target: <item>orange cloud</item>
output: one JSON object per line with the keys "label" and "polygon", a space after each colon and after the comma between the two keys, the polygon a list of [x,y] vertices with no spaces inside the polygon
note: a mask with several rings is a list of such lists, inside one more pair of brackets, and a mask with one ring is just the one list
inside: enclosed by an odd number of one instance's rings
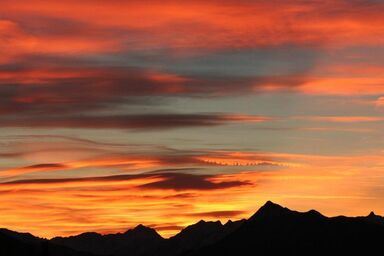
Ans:
{"label": "orange cloud", "polygon": [[308,120],[324,122],[328,122],[345,123],[366,122],[379,122],[384,121],[384,117],[372,116],[311,116],[307,117],[296,117],[296,118]]}
{"label": "orange cloud", "polygon": [[384,90],[384,79],[380,77],[376,78],[365,77],[361,78],[357,77],[333,78],[320,78],[316,79],[315,77],[309,81],[304,83],[295,89],[300,92],[309,94],[322,95],[370,95],[381,94]]}
{"label": "orange cloud", "polygon": [[[111,1],[104,3],[69,1],[58,3],[46,1],[34,1],[33,6],[24,0],[2,1],[2,8],[10,20],[19,20],[42,26],[35,17],[50,19],[62,19],[62,23],[68,21],[67,29],[73,29],[63,37],[56,35],[50,27],[46,28],[47,34],[36,36],[31,32],[25,31],[16,24],[6,20],[1,25],[6,34],[14,34],[12,42],[17,52],[36,53],[40,52],[53,53],[66,53],[103,52],[107,49],[112,50],[125,50],[166,47],[177,49],[188,49],[204,48],[208,49],[227,48],[243,48],[289,44],[311,45],[355,45],[359,44],[380,45],[383,41],[378,33],[383,27],[383,19],[381,13],[384,7],[380,3],[365,5],[357,2],[339,1],[312,2],[292,1],[279,1],[272,3],[268,1],[229,1],[221,2],[191,1],[187,2],[171,1],[152,1],[148,2],[136,1],[125,2],[119,1]],[[113,29],[117,30],[114,36],[102,38],[102,34]],[[130,39],[130,34],[135,34],[135,40]],[[1,46],[8,45],[4,41]]]}
{"label": "orange cloud", "polygon": [[383,107],[384,105],[384,96],[381,97],[380,97],[375,101],[375,105],[379,107]]}

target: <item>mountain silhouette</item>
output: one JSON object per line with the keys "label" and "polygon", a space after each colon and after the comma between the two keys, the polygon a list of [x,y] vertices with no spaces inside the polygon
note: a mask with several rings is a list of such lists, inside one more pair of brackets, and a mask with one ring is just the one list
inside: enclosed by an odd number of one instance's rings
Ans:
{"label": "mountain silhouette", "polygon": [[69,247],[79,251],[88,252],[98,255],[114,255],[118,256],[143,255],[154,250],[156,248],[160,246],[160,243],[164,240],[154,229],[141,225],[139,225],[133,229],[129,230],[123,233],[103,235],[96,233],[84,233],[76,236],[66,237],[68,238],[59,237],[53,238],[51,241],[56,244]]}
{"label": "mountain silhouette", "polygon": [[357,217],[357,219],[363,220],[369,222],[380,225],[384,225],[384,217],[377,215],[373,212],[371,212],[368,216],[364,217]]}
{"label": "mountain silhouette", "polygon": [[212,245],[201,249],[191,254],[183,254],[186,255],[201,256],[216,255],[337,255],[335,254],[344,255],[356,253],[362,255],[369,255],[373,252],[380,250],[382,242],[384,238],[384,228],[383,223],[372,222],[372,216],[352,218],[343,216],[328,218],[313,210],[306,212],[301,212],[293,211],[268,201],[264,206],[259,209],[256,213],[239,228],[218,242]]}
{"label": "mountain silhouette", "polygon": [[240,226],[243,221],[238,221],[234,222],[230,221],[224,225],[219,222],[210,222],[200,221],[197,223],[189,226],[184,229],[178,234],[168,239],[163,238],[153,229],[140,225],[133,229],[123,233],[104,235],[96,233],[84,233],[77,236],[65,237],[67,238],[59,237],[53,238],[51,241],[57,244],[69,247],[79,251],[90,252],[96,255],[132,256],[153,255],[163,255],[170,256],[192,251],[214,243],[218,241],[230,233],[235,229]]}
{"label": "mountain silhouette", "polygon": [[381,245],[384,238],[384,218],[372,212],[367,216],[353,217],[340,216],[336,217],[327,217],[314,210],[303,212],[297,212],[269,201],[248,219],[234,222],[230,221],[224,224],[219,221],[213,222],[200,221],[183,229],[179,234],[167,239],[162,238],[154,229],[140,225],[123,233],[102,235],[97,233],[90,232],[68,237],[58,237],[48,240],[35,237],[27,233],[20,233],[5,229],[0,229],[0,255],[9,256],[92,256],[172,256],[245,255],[315,255],[354,254],[369,255],[381,249]]}
{"label": "mountain silhouette", "polygon": [[245,221],[243,220],[235,221],[236,222],[228,221],[224,226],[220,221],[212,222],[199,221],[198,223],[189,226],[184,229],[176,235],[168,239],[164,240],[160,247],[158,247],[155,254],[148,254],[148,256],[152,255],[163,256],[175,256],[179,255],[183,253],[196,251],[201,248],[215,243],[234,231],[236,229]]}
{"label": "mountain silhouette", "polygon": [[0,229],[0,256],[11,256],[93,256],[89,253],[83,252],[78,252],[73,249],[54,244],[48,240],[35,237],[28,233],[20,233],[16,232],[6,229]]}

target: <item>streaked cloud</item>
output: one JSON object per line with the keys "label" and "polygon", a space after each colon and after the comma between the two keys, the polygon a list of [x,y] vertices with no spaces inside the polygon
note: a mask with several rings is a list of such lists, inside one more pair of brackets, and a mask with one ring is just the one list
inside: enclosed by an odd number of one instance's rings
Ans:
{"label": "streaked cloud", "polygon": [[203,218],[221,218],[225,217],[230,218],[236,218],[239,216],[244,215],[244,212],[240,211],[213,211],[211,212],[206,212],[192,213],[191,216]]}
{"label": "streaked cloud", "polygon": [[216,176],[170,172],[158,172],[155,174],[136,174],[107,176],[93,177],[77,178],[55,179],[43,179],[19,180],[3,183],[3,185],[16,185],[39,184],[45,184],[86,183],[98,183],[121,182],[133,180],[139,180],[144,183],[138,187],[147,189],[174,190],[179,191],[188,190],[208,190],[223,189],[240,186],[251,185],[251,183],[246,181],[235,181],[215,182],[210,180]]}
{"label": "streaked cloud", "polygon": [[184,190],[208,190],[224,188],[228,188],[246,185],[252,185],[249,182],[236,180],[237,181],[232,181],[214,182],[210,181],[211,176],[205,175],[201,175],[179,174],[168,174],[168,177],[165,179],[160,181],[156,181],[142,185],[141,188],[158,189],[172,189],[177,191]]}
{"label": "streaked cloud", "polygon": [[18,118],[0,118],[3,127],[20,127],[43,128],[82,128],[105,129],[141,129],[145,130],[160,129],[168,129],[186,127],[215,126],[233,123],[250,123],[267,122],[273,120],[271,117],[233,114],[140,114],[136,115],[121,115],[107,116],[97,115],[99,116],[82,115],[62,117],[50,116],[45,116]]}
{"label": "streaked cloud", "polygon": [[384,117],[376,116],[311,116],[307,117],[296,117],[296,118],[322,122],[326,122],[345,123],[355,123],[374,122],[380,122],[384,121]]}

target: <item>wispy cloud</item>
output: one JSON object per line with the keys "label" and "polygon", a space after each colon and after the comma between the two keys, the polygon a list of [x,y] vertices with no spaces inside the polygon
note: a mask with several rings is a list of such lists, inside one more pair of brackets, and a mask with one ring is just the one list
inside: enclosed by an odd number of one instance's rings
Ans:
{"label": "wispy cloud", "polygon": [[380,122],[384,121],[384,117],[376,116],[306,116],[308,117],[302,116],[304,117],[296,117],[297,119],[301,119],[313,121],[324,122],[345,123],[357,123],[376,122]]}
{"label": "wispy cloud", "polygon": [[271,117],[231,114],[174,114],[149,114],[127,115],[105,116],[100,115],[96,116],[79,116],[57,117],[53,116],[39,117],[27,117],[23,119],[11,118],[2,118],[2,127],[22,127],[55,128],[83,128],[106,129],[110,128],[115,129],[167,129],[185,127],[214,126],[232,123],[246,122],[250,123],[265,122],[273,120]]}

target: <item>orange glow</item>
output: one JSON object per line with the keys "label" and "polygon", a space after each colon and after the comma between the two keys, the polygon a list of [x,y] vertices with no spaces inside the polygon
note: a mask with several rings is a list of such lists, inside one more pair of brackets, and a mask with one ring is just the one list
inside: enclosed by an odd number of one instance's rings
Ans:
{"label": "orange glow", "polygon": [[[244,170],[240,172],[215,175],[206,179],[213,184],[227,184],[224,182],[245,181],[244,185],[208,189],[186,188],[182,190],[166,189],[162,187],[141,187],[166,181],[168,178],[155,174],[127,178],[91,178],[67,180],[40,180],[29,182],[0,184],[0,191],[4,196],[0,198],[0,203],[8,206],[1,208],[1,225],[21,231],[29,231],[41,236],[47,237],[76,234],[85,231],[95,231],[103,233],[123,231],[140,223],[159,228],[159,232],[165,236],[170,236],[187,225],[194,223],[200,218],[211,220],[219,219],[223,221],[248,217],[260,205],[269,199],[306,209],[309,201],[311,206],[331,215],[341,213],[340,208],[336,209],[329,208],[330,204],[335,205],[342,200],[344,205],[350,205],[357,200],[361,200],[361,205],[350,210],[350,214],[365,214],[366,202],[380,199],[371,197],[364,186],[350,192],[350,184],[363,180],[367,186],[376,181],[375,176],[381,177],[380,169],[384,162],[383,154],[352,156],[330,156],[258,152],[210,152],[209,155],[195,158],[202,163],[219,165],[235,165]],[[87,166],[133,165],[139,168],[156,167],[156,162],[124,159],[103,159],[88,162],[68,163],[71,169]],[[262,171],[252,170],[263,164],[271,164],[280,171]],[[230,216],[211,215],[218,209],[223,212],[234,213]],[[369,177],[365,175],[367,161],[371,164]],[[160,228],[166,223],[174,228]],[[35,218],[39,218],[39,222],[34,222]],[[384,210],[380,205],[378,210]]]}
{"label": "orange glow", "polygon": [[[177,193],[158,190],[138,190],[134,187],[140,184],[156,181],[148,179],[139,179],[127,182],[74,182],[59,184],[16,185],[1,185],[1,193],[8,196],[0,198],[1,203],[10,206],[0,210],[3,217],[1,222],[8,227],[20,230],[28,230],[42,236],[67,235],[79,233],[85,230],[103,232],[101,233],[123,231],[139,223],[156,226],[170,221],[169,216],[172,216],[172,225],[182,227],[197,221],[190,213],[197,213],[215,211],[216,209],[229,210],[243,209],[244,213],[231,218],[241,218],[249,216],[267,197],[272,199],[289,203],[291,199],[303,195],[302,200],[317,200],[317,206],[325,210],[321,203],[325,200],[338,202],[341,198],[346,202],[364,196],[349,191],[343,186],[334,186],[332,190],[328,189],[335,184],[339,184],[340,180],[348,176],[348,174],[338,174],[335,169],[327,175],[322,171],[311,168],[311,171],[296,170],[292,172],[266,173],[262,175],[257,173],[244,173],[219,176],[214,179],[215,182],[243,179],[252,180],[258,186],[233,189],[226,189],[215,191],[200,191]],[[178,229],[160,230],[161,235],[168,236],[175,233]],[[276,191],[285,190],[284,196],[277,196]],[[39,217],[40,221],[31,225],[30,220]],[[249,200],[254,200],[254,204],[249,209]],[[40,202],[39,205],[32,204],[36,201]],[[296,181],[300,178],[300,187]],[[180,207],[183,207],[183,213],[180,213]],[[326,213],[333,213],[327,208]],[[263,195],[259,195],[259,191],[263,191]],[[22,205],[17,202],[24,201]],[[26,210],[21,212],[21,207]],[[294,181],[295,187],[291,185]],[[103,229],[108,226],[108,230]]]}
{"label": "orange glow", "polygon": [[[158,190],[141,190],[137,186],[162,180],[155,177],[122,181],[94,181],[29,184],[0,184],[0,191],[8,196],[0,198],[0,203],[5,203],[10,206],[0,210],[3,217],[1,221],[2,225],[20,230],[30,229],[34,233],[47,237],[55,235],[66,235],[79,233],[85,230],[92,231],[97,231],[102,233],[122,231],[134,226],[138,223],[143,223],[149,225],[161,225],[170,221],[169,216],[172,215],[172,225],[183,227],[194,222],[196,218],[193,213],[200,213],[217,209],[238,210],[233,206],[223,206],[223,202],[212,203],[222,194],[235,199],[241,191],[236,192],[236,189],[223,189],[215,191],[200,191],[188,190],[181,192]],[[38,224],[31,226],[29,220],[40,215],[41,219]],[[180,229],[161,230],[162,235],[171,235]],[[223,176],[220,181],[228,181],[233,180],[237,177],[227,177]],[[27,200],[23,206],[17,203],[21,200]],[[245,213],[241,214],[233,217],[245,217]],[[199,203],[196,198],[206,198]],[[179,207],[183,207],[184,212],[180,213]],[[29,213],[29,219],[23,215]],[[20,207],[27,210],[23,212]],[[40,204],[34,204],[37,200]],[[108,227],[107,231],[102,229]],[[210,217],[214,219],[215,215]]]}

